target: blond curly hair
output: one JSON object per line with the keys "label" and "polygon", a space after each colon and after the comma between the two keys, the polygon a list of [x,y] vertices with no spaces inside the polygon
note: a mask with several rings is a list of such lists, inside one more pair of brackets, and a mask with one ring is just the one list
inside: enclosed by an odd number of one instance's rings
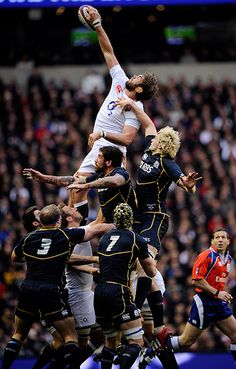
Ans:
{"label": "blond curly hair", "polygon": [[131,227],[133,223],[133,212],[130,206],[126,203],[120,203],[120,204],[116,206],[113,212],[113,220],[117,228],[126,228],[124,229],[131,228]]}
{"label": "blond curly hair", "polygon": [[171,127],[170,126],[166,126],[166,127],[159,130],[156,136],[153,140],[151,144],[150,149],[154,155],[157,152],[165,156],[169,156],[173,159],[175,158],[180,147],[181,142],[180,141],[180,137],[179,132],[175,130]]}

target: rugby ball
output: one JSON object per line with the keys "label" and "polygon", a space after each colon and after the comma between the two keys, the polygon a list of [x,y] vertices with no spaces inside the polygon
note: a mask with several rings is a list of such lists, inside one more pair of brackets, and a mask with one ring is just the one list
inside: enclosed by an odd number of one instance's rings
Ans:
{"label": "rugby ball", "polygon": [[89,18],[89,14],[88,9],[91,7],[88,5],[83,5],[79,8],[78,12],[78,16],[81,23],[87,28],[93,30],[95,30],[95,28],[87,19]]}

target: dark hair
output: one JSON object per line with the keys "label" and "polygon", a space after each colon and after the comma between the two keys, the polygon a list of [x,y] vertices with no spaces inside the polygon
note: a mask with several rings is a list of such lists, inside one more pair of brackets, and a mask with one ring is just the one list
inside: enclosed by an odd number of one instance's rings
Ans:
{"label": "dark hair", "polygon": [[34,214],[35,210],[39,210],[37,206],[32,206],[25,209],[22,219],[22,220],[24,227],[28,233],[36,229],[38,227],[34,225],[33,226],[33,222],[38,222],[39,224],[39,220],[36,219]]}
{"label": "dark hair", "polygon": [[141,82],[140,87],[142,87],[143,91],[140,93],[136,93],[136,99],[139,100],[143,101],[144,100],[148,100],[152,98],[157,95],[159,89],[157,76],[154,75],[147,72],[143,74],[143,78],[144,77],[142,84]]}
{"label": "dark hair", "polygon": [[230,238],[229,233],[227,229],[222,227],[223,228],[218,228],[213,231],[211,235],[211,239],[213,239],[215,235],[215,233],[222,231],[222,232],[226,232],[227,236],[227,238]]}
{"label": "dark hair", "polygon": [[102,153],[106,161],[111,161],[113,166],[116,167],[120,167],[122,163],[123,158],[123,154],[119,148],[114,146],[104,146],[99,149]]}
{"label": "dark hair", "polygon": [[58,205],[53,204],[50,204],[42,209],[40,212],[40,220],[41,224],[46,226],[51,225],[55,225],[59,219],[61,214],[60,215],[60,211],[57,206]]}

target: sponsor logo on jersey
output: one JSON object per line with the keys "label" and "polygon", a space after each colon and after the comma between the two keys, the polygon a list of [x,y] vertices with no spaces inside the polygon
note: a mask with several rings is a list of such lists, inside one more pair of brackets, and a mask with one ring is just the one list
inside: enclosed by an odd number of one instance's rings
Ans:
{"label": "sponsor logo on jersey", "polygon": [[42,326],[45,327],[46,325],[46,321],[44,320],[42,320],[40,321]]}
{"label": "sponsor logo on jersey", "polygon": [[147,208],[150,210],[156,209],[155,208],[156,204],[147,204]]}
{"label": "sponsor logo on jersey", "polygon": [[222,273],[222,277],[216,276],[215,280],[217,281],[215,282],[221,283],[225,283],[227,275],[225,274],[227,273]]}
{"label": "sponsor logo on jersey", "polygon": [[159,165],[159,162],[157,161],[155,161],[153,165],[154,168],[158,169]]}
{"label": "sponsor logo on jersey", "polygon": [[150,242],[150,238],[146,237],[143,237],[143,238],[146,242]]}
{"label": "sponsor logo on jersey", "polygon": [[98,192],[100,192],[108,190],[108,188],[100,188],[102,189],[97,189]]}
{"label": "sponsor logo on jersey", "polygon": [[116,86],[116,90],[118,94],[121,92],[122,92],[122,86],[120,84]]}
{"label": "sponsor logo on jersey", "polygon": [[140,167],[143,171],[147,173],[151,173],[152,167],[152,166],[142,161],[141,160]]}
{"label": "sponsor logo on jersey", "polygon": [[116,106],[116,102],[114,101],[110,101],[108,105],[107,106],[108,112],[108,116],[112,115],[112,111],[114,110]]}
{"label": "sponsor logo on jersey", "polygon": [[148,154],[146,152],[142,157],[143,160],[146,160],[148,156]]}
{"label": "sponsor logo on jersey", "polygon": [[62,313],[63,316],[67,316],[68,314],[68,310],[63,310]]}
{"label": "sponsor logo on jersey", "polygon": [[199,273],[199,268],[197,266],[195,273],[197,276]]}
{"label": "sponsor logo on jersey", "polygon": [[124,314],[122,316],[122,320],[127,321],[125,320],[130,320],[131,318],[129,313]]}
{"label": "sponsor logo on jersey", "polygon": [[134,316],[137,317],[140,315],[140,314],[138,309],[137,309],[135,310],[134,311]]}

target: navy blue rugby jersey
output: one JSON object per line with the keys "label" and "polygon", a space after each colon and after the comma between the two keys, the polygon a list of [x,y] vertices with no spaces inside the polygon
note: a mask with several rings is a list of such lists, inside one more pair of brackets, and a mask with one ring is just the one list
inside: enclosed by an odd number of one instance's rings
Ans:
{"label": "navy blue rugby jersey", "polygon": [[[137,209],[136,200],[136,196],[130,180],[129,174],[125,168],[119,167],[112,170],[107,176],[113,176],[118,174],[124,177],[126,182],[123,186],[115,188],[98,188],[98,194],[101,207],[103,215],[107,223],[113,223],[113,211],[118,204],[122,203],[126,203],[130,205],[134,213],[134,217],[136,217]],[[97,173],[89,177],[87,177],[86,182],[91,182],[99,178],[103,178],[105,175]]]}
{"label": "navy blue rugby jersey", "polygon": [[27,266],[26,280],[42,281],[62,286],[65,265],[71,254],[75,245],[83,241],[85,233],[85,230],[81,228],[67,229],[63,230],[59,228],[53,227],[49,229],[42,228],[27,234],[18,244],[14,249],[16,256],[19,258],[25,257]]}
{"label": "navy blue rugby jersey", "polygon": [[139,235],[135,232],[127,229],[114,229],[104,235],[101,239],[97,251],[99,256],[100,274],[99,283],[108,282],[112,282],[124,285],[129,287],[130,274],[134,266],[137,257],[142,260],[149,257],[148,249],[146,241]]}
{"label": "navy blue rugby jersey", "polygon": [[149,149],[152,140],[155,136],[150,135],[145,138],[146,142],[146,149],[142,157],[137,177],[137,186],[136,190],[138,202],[138,207],[141,212],[153,212],[168,213],[165,204],[168,191],[172,181],[177,182],[184,174],[178,165],[171,158],[157,154],[153,155]]}

